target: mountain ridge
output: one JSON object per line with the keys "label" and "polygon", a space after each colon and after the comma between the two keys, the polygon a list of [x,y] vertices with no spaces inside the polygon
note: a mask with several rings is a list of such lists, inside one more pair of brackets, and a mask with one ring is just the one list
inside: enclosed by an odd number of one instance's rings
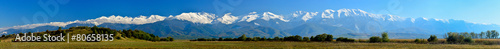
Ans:
{"label": "mountain ridge", "polygon": [[[292,35],[310,36],[323,33],[332,34],[342,36],[360,38],[366,38],[370,36],[378,36],[374,33],[388,32],[399,36],[415,36],[407,38],[423,38],[428,36],[426,35],[440,35],[449,32],[474,32],[497,29],[500,29],[497,24],[484,24],[468,22],[463,20],[446,19],[424,18],[408,18],[392,15],[372,14],[359,9],[344,9],[334,10],[328,9],[323,12],[314,12],[298,11],[287,16],[276,14],[269,12],[263,12],[261,15],[256,12],[252,12],[246,15],[234,16],[229,13],[221,17],[210,13],[202,12],[197,13],[195,12],[184,13],[174,16],[171,15],[167,17],[157,15],[153,15],[148,18],[144,16],[132,18],[133,17],[124,17],[118,16],[102,17],[85,21],[74,21],[66,22],[66,26],[49,25],[53,23],[46,23],[47,25],[41,27],[39,26],[31,26],[27,25],[25,29],[15,29],[14,27],[0,28],[0,31],[12,32],[5,34],[10,34],[18,32],[32,32],[48,30],[53,30],[58,27],[66,28],[68,26],[93,26],[106,27],[119,30],[124,29],[136,29],[140,30],[164,37],[173,36],[174,38],[185,39],[204,37],[235,37],[242,34],[246,34],[249,36],[256,36],[260,37],[264,36],[269,37],[280,37]],[[63,21],[58,23],[64,23]],[[126,22],[131,21],[133,22]],[[367,34],[369,35],[362,35]],[[403,37],[396,37],[399,38]]]}

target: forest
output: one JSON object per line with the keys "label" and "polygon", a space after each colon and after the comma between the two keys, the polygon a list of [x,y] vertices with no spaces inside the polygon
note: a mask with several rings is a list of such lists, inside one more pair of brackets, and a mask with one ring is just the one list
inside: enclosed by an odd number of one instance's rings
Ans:
{"label": "forest", "polygon": [[304,42],[357,42],[376,43],[392,42],[399,43],[421,43],[440,44],[485,44],[489,45],[494,44],[500,44],[500,43],[491,41],[484,41],[482,40],[479,42],[474,41],[473,39],[498,39],[499,33],[494,30],[489,30],[485,32],[478,33],[470,32],[472,33],[464,32],[460,33],[456,32],[450,32],[446,33],[445,37],[445,41],[439,41],[439,40],[436,35],[430,35],[429,38],[425,39],[420,39],[418,38],[416,39],[412,42],[405,40],[403,40],[393,39],[395,41],[391,41],[392,39],[389,39],[387,32],[383,32],[381,35],[381,37],[377,36],[373,36],[366,40],[358,39],[358,40],[350,38],[342,37],[340,37],[334,38],[333,35],[329,34],[322,34],[314,36],[307,37],[296,35],[292,36],[280,37],[273,37],[275,38],[267,37],[248,37],[244,34],[239,37],[235,38],[200,38],[189,40],[192,41],[285,41]]}

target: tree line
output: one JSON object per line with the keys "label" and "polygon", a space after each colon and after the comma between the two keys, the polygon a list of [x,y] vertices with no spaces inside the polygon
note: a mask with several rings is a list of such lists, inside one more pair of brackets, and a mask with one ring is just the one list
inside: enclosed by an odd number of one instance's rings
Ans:
{"label": "tree line", "polygon": [[382,34],[382,38],[381,38],[377,36],[373,36],[369,38],[369,42],[373,42],[371,43],[376,42],[389,42],[390,41],[388,36],[387,32],[383,32]]}
{"label": "tree line", "polygon": [[[237,38],[201,38],[190,40],[193,41],[322,41],[329,42],[334,40],[334,39],[339,42],[362,42],[364,41],[352,39],[351,38],[339,37],[335,39],[332,35],[328,34],[322,34],[314,36],[308,37],[303,37],[298,35],[290,36],[282,37],[284,38],[278,37],[271,38],[261,37],[246,37],[246,35],[244,33],[243,35]],[[475,41],[471,39],[474,37],[470,34],[464,33],[450,32],[445,35],[448,37],[445,37],[447,43],[471,43]],[[391,42],[388,36],[389,36],[387,32],[383,32],[381,35],[381,37],[377,36],[373,36],[368,39],[369,40],[364,42],[377,43],[386,42]],[[436,35],[430,35],[430,37],[426,39],[416,39],[412,42],[417,43],[428,43],[426,42],[434,43],[438,43],[438,39]],[[493,30],[491,31],[486,31],[490,34],[493,34],[488,36],[490,37],[488,38],[493,38],[497,36],[493,35],[497,33],[497,32]],[[391,41],[394,42],[402,42],[400,41]]]}
{"label": "tree line", "polygon": [[262,37],[248,37],[244,34],[239,37],[235,38],[217,38],[219,39],[215,38],[201,38],[190,40],[191,41],[333,41],[333,35],[329,34],[322,34],[314,36],[308,37],[304,37],[297,35],[293,36],[279,37],[270,38]]}
{"label": "tree line", "polygon": [[475,42],[472,40],[472,36],[470,34],[464,33],[450,32],[448,33],[447,34],[446,41],[449,43],[470,43]]}
{"label": "tree line", "polygon": [[[265,37],[247,37],[244,33],[242,36],[235,38],[217,38],[219,39],[215,38],[201,38],[190,40],[191,41],[312,41],[323,42],[327,42],[334,41],[334,39],[333,35],[329,34],[322,34],[314,36],[307,37],[303,37],[298,35],[282,37],[267,38]],[[336,41],[349,42],[353,42],[356,40],[354,39],[342,37],[340,37],[336,39]]]}
{"label": "tree line", "polygon": [[472,32],[468,33],[470,32],[460,32],[462,33],[454,32],[448,32],[447,35],[446,33],[444,37],[449,37],[447,36],[452,35],[452,33],[455,33],[459,35],[463,35],[465,37],[470,37],[474,39],[498,39],[498,35],[499,37],[500,35],[496,30],[487,30],[486,32],[482,32],[478,33]]}
{"label": "tree line", "polygon": [[[92,30],[93,34],[119,34],[122,36],[120,37],[116,37],[114,38],[121,39],[121,37],[128,38],[134,38],[143,40],[154,41],[172,41],[175,39],[171,37],[162,38],[156,35],[152,34],[150,34],[141,30],[130,30],[132,29],[124,30],[126,29],[120,30],[114,30],[107,28],[100,27],[94,26],[89,29]],[[84,26],[82,27],[77,27],[75,28],[88,29],[88,27]],[[69,28],[72,29],[73,29],[73,27]]]}
{"label": "tree line", "polygon": [[[498,39],[499,33],[495,31],[497,30],[488,30],[485,32],[478,33],[470,32],[472,33],[464,32],[460,32],[462,33],[456,32],[449,32],[445,34],[446,43],[472,43],[476,42],[472,39],[476,38],[474,39]],[[429,39],[426,40],[429,42],[434,42],[438,41],[437,37],[435,35],[431,35]],[[423,43],[423,39],[415,39],[415,42]],[[487,44],[489,43],[484,43]]]}

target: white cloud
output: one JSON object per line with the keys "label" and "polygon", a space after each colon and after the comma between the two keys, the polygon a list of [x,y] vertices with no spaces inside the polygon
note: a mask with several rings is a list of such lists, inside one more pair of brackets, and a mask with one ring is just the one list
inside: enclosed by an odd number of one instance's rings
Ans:
{"label": "white cloud", "polygon": [[288,22],[290,20],[285,20],[283,16],[281,15],[277,15],[270,12],[264,12],[262,19],[267,20],[265,21],[269,21],[271,19],[277,19],[281,20],[285,22]]}
{"label": "white cloud", "polygon": [[259,25],[261,24],[255,23],[253,24],[257,25]]}
{"label": "white cloud", "polygon": [[231,24],[239,18],[231,15],[230,14],[232,13],[228,13],[226,14],[221,18],[216,19],[222,23],[227,24]]}
{"label": "white cloud", "polygon": [[152,15],[149,17],[143,16],[137,17],[131,18],[133,17],[129,17],[115,16],[113,15],[109,17],[105,17],[105,16],[94,19],[90,19],[85,21],[79,21],[79,20],[64,22],[52,22],[48,23],[32,24],[24,25],[9,27],[0,28],[0,31],[3,31],[9,29],[30,29],[35,28],[41,26],[55,26],[64,27],[69,24],[77,23],[88,24],[86,23],[97,25],[99,25],[103,23],[113,23],[130,24],[140,24],[153,23],[158,21],[162,21],[167,17],[156,15]]}
{"label": "white cloud", "polygon": [[214,15],[216,14],[211,14],[203,12],[204,13],[195,13],[192,12],[188,13],[183,13],[179,15],[175,16],[175,18],[181,20],[185,20],[195,23],[207,24],[211,24],[211,23],[216,16]]}
{"label": "white cloud", "polygon": [[250,22],[258,18],[259,17],[257,13],[256,15],[257,12],[253,12],[249,13],[249,15],[245,16],[239,21],[237,22],[244,21]]}

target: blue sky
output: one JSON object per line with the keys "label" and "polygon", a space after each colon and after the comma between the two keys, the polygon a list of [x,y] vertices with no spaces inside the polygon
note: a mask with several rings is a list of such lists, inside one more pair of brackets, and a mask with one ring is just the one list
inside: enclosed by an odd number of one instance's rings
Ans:
{"label": "blue sky", "polygon": [[217,0],[143,0],[139,1],[119,0],[2,0],[0,3],[0,27],[9,27],[13,26],[38,23],[59,22],[93,19],[103,16],[108,16],[115,15],[136,17],[140,15],[160,15],[164,16],[173,15],[177,15],[181,13],[192,12],[202,12],[213,13],[218,15],[222,15],[226,13],[232,13],[235,15],[247,14],[251,12],[272,12],[278,14],[285,14],[292,13],[296,11],[304,11],[321,12],[327,9],[360,9],[370,13],[383,14],[390,14],[399,16],[416,18],[421,17],[431,18],[464,20],[472,22],[485,23],[500,24],[500,12],[496,12],[500,10],[500,0],[243,0],[239,1]]}

